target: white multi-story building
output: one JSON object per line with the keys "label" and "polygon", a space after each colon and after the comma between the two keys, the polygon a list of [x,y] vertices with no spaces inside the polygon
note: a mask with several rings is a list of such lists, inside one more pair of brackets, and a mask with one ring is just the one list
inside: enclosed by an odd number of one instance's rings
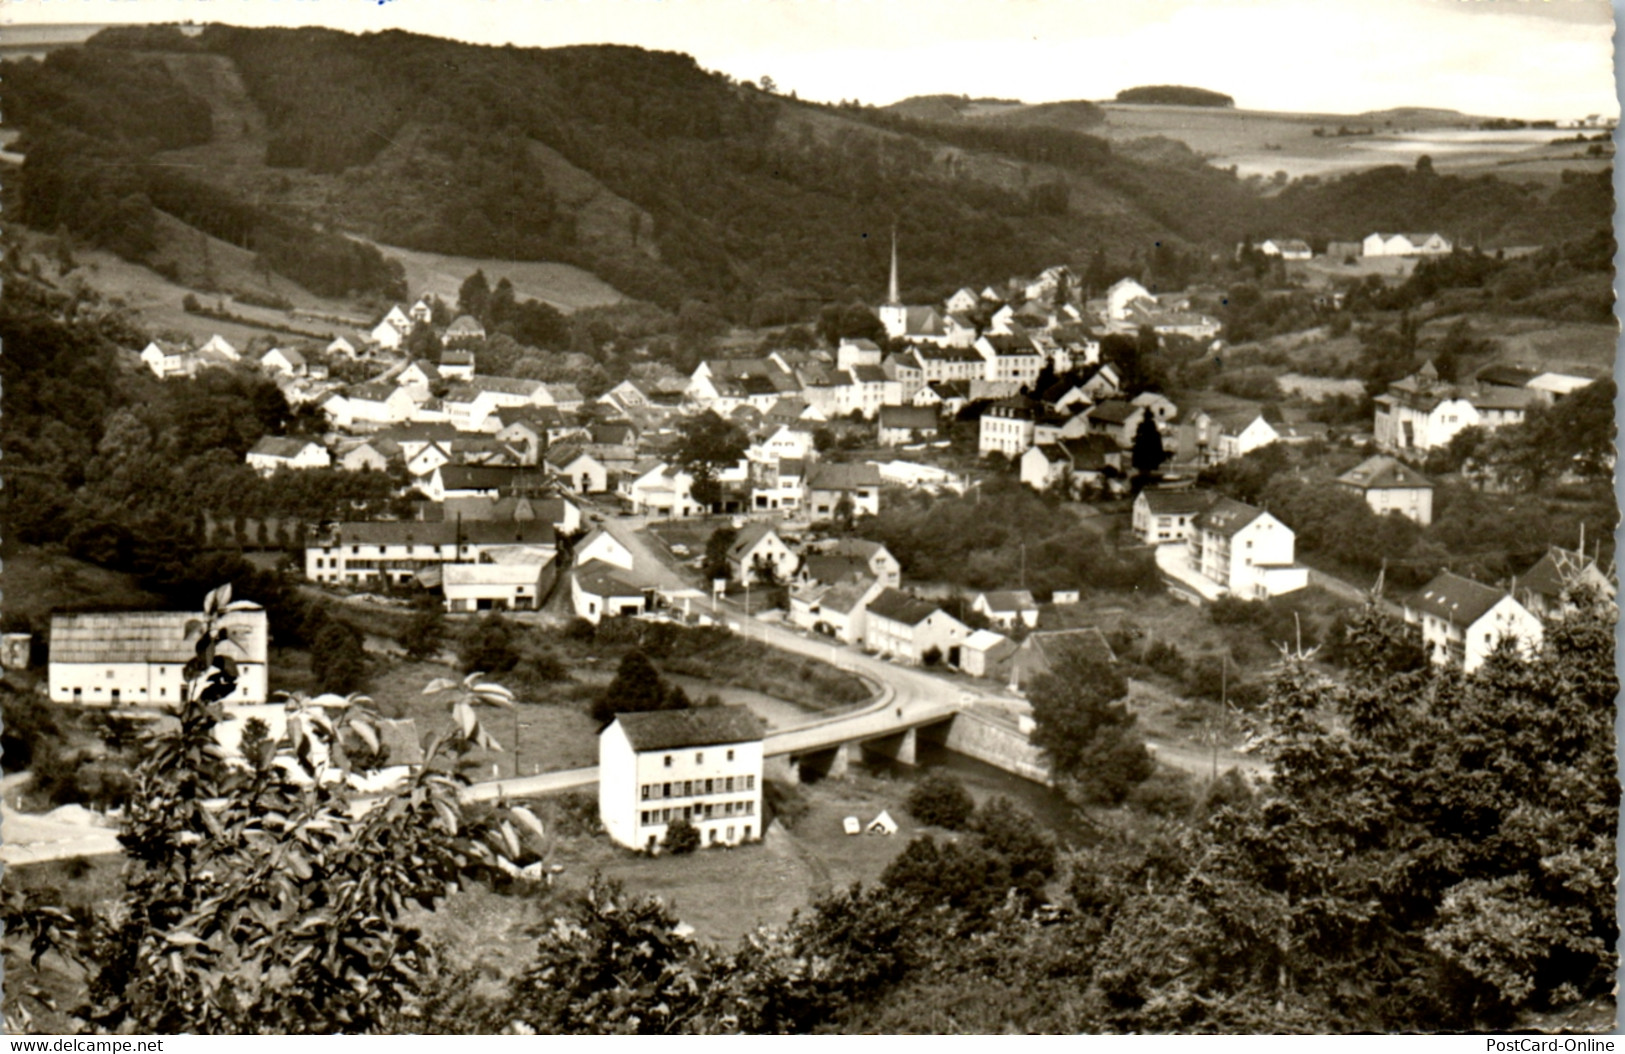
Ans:
{"label": "white multi-story building", "polygon": [[1397,511],[1425,528],[1431,523],[1434,484],[1420,473],[1389,456],[1377,454],[1337,478],[1338,485],[1361,496],[1378,516]]}
{"label": "white multi-story building", "polygon": [[1295,535],[1291,529],[1266,511],[1222,496],[1195,519],[1190,546],[1191,563],[1198,572],[1230,595],[1248,600],[1260,600],[1307,587],[1307,569],[1294,565]]}
{"label": "white multi-story building", "polygon": [[1516,642],[1521,653],[1528,656],[1540,647],[1544,636],[1541,621],[1506,591],[1479,583],[1450,572],[1443,572],[1428,583],[1406,606],[1407,621],[1420,626],[1433,663],[1459,665],[1468,673],[1474,672],[1505,638]]}
{"label": "white multi-story building", "polygon": [[1540,401],[1540,394],[1532,390],[1500,387],[1467,387],[1441,382],[1430,361],[1416,374],[1391,384],[1387,392],[1376,397],[1373,433],[1378,446],[1389,451],[1426,451],[1449,444],[1456,434],[1468,427],[1497,428],[1522,423],[1529,408]]}
{"label": "white multi-story building", "polygon": [[979,419],[978,436],[978,453],[984,456],[996,452],[1011,458],[1020,457],[1033,443],[1039,409],[1016,401],[989,406]]}
{"label": "white multi-story building", "polygon": [[398,585],[408,582],[421,570],[458,562],[475,563],[486,550],[502,547],[521,547],[551,552],[556,545],[556,529],[552,523],[538,520],[517,521],[428,522],[402,521],[341,523],[326,535],[312,540],[305,548],[305,576],[311,581],[329,584],[360,585],[383,579]]}
{"label": "white multi-story building", "polygon": [[664,842],[670,824],[682,818],[699,830],[702,846],[737,845],[762,836],[763,729],[759,721],[742,705],[619,714],[599,735],[599,805],[601,822],[612,839],[625,847],[654,851]]}
{"label": "white multi-story building", "polygon": [[[51,621],[48,670],[49,694],[54,702],[108,707],[131,706],[174,708],[182,701],[185,687],[184,666],[194,658],[204,616],[188,612],[55,614]],[[264,703],[267,698],[268,617],[262,607],[250,606],[223,614],[217,627],[226,631],[229,639],[217,645],[216,655],[231,657],[238,666],[237,687],[225,701],[235,703]]]}
{"label": "white multi-story building", "polygon": [[1147,489],[1141,491],[1133,503],[1131,517],[1133,531],[1143,544],[1153,546],[1190,541],[1196,518],[1214,503],[1216,496],[1210,491],[1195,489],[1169,490]]}

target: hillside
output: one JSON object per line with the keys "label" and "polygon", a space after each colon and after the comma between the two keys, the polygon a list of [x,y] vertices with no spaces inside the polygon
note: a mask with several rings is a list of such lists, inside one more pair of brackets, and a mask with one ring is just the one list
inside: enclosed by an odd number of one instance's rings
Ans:
{"label": "hillside", "polygon": [[[617,292],[670,307],[704,299],[734,318],[801,312],[810,304],[877,295],[884,281],[889,231],[897,229],[906,298],[918,300],[1059,263],[1110,262],[1100,271],[1143,273],[1155,251],[1204,259],[1257,230],[1343,238],[1377,228],[1448,227],[1492,246],[1552,220],[1564,229],[1606,225],[1612,204],[1571,196],[1561,213],[1547,207],[1548,192],[1497,181],[1463,188],[1387,178],[1376,187],[1341,181],[1263,188],[1201,161],[1207,151],[1165,121],[1242,114],[1219,108],[924,97],[886,109],[806,105],[702,69],[688,56],[623,47],[489,48],[396,32],[354,36],[334,31],[250,29],[213,25],[193,39],[162,28],[109,32],[41,62],[5,63],[10,120],[25,130],[16,148],[27,156],[18,188],[22,221],[46,232],[62,226],[133,261],[171,260],[170,219],[250,253],[254,262],[322,297],[389,297],[430,271],[445,284],[466,261],[520,261],[581,269],[608,284],[541,298],[565,307],[612,300]],[[438,260],[407,269],[393,246]],[[1155,111],[1165,123],[1133,126],[1133,116]],[[1308,141],[1312,117],[1291,122]]]}

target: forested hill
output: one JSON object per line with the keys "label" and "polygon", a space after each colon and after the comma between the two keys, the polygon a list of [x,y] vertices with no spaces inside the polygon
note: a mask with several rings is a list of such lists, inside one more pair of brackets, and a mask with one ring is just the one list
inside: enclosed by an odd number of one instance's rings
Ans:
{"label": "forested hill", "polygon": [[[1054,264],[1109,257],[1118,271],[1144,271],[1154,254],[1227,252],[1246,231],[1353,237],[1371,227],[1427,229],[1420,201],[1437,201],[1437,187],[1372,208],[1369,188],[1329,183],[1268,199],[1226,171],[1127,156],[1082,131],[1092,113],[1038,108],[1014,120],[932,120],[866,107],[808,105],[702,69],[688,56],[615,46],[538,49],[483,47],[398,32],[368,34],[211,26],[195,39],[165,27],[105,31],[86,46],[0,67],[10,93],[7,118],[24,129],[20,214],[30,226],[70,229],[136,260],[153,253],[153,207],[263,255],[268,266],[320,293],[382,292],[399,279],[374,252],[338,234],[357,233],[386,244],[467,256],[557,260],[584,266],[631,295],[673,306],[689,298],[708,299],[735,317],[795,317],[821,301],[879,294],[886,274],[887,231],[897,228],[906,298],[922,299]],[[1480,240],[1541,216],[1545,193],[1498,183],[1456,210]],[[1304,230],[1282,202],[1324,227]],[[1593,216],[1564,214],[1565,223],[1590,224]]]}

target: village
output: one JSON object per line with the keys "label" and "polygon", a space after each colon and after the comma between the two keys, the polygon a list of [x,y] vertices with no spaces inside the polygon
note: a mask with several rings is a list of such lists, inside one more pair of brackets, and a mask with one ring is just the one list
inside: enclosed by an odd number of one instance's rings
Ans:
{"label": "village", "polygon": [[[820,738],[797,747],[737,706],[678,715],[625,715],[602,734],[598,769],[512,772],[498,794],[596,787],[605,830],[623,846],[659,851],[675,818],[698,822],[705,844],[740,844],[764,834],[759,783],[831,772],[830,751],[888,741],[887,757],[913,759],[916,732],[952,712],[981,712],[980,757],[1020,776],[1046,781],[1025,691],[1061,651],[1118,662],[1082,581],[998,581],[970,591],[911,580],[888,546],[855,529],[903,497],[965,501],[1002,478],[1095,517],[1122,517],[1109,543],[1150,555],[1168,596],[1198,607],[1226,599],[1263,603],[1315,588],[1352,603],[1362,589],[1296,560],[1294,527],[1275,513],[1202,485],[1203,475],[1268,447],[1348,451],[1324,487],[1359,498],[1377,517],[1431,524],[1435,484],[1418,467],[1467,428],[1503,429],[1589,385],[1592,378],[1494,363],[1469,380],[1442,380],[1430,361],[1374,399],[1373,419],[1334,428],[1301,408],[1172,397],[1102,355],[1102,342],[1129,337],[1151,356],[1175,344],[1218,359],[1227,347],[1199,292],[1156,295],[1127,277],[1087,301],[1072,296],[1079,278],[1063,265],[999,288],[961,289],[942,304],[902,304],[895,242],[886,299],[873,308],[881,333],[752,357],[703,359],[692,373],[630,377],[589,399],[575,385],[489,375],[479,371],[485,326],[432,297],[393,306],[363,336],[238,350],[219,335],[195,348],[155,339],[137,354],[157,378],[190,377],[209,369],[256,370],[274,379],[292,406],[316,407],[328,426],[320,435],[264,436],[245,457],[261,477],[319,469],[388,475],[413,516],[299,525],[302,580],[338,601],[400,607],[425,597],[455,620],[498,614],[541,625],[633,619],[719,627],[866,668],[879,693]],[[1531,654],[1579,585],[1612,596],[1611,571],[1553,537],[1544,555],[1511,581],[1481,582],[1449,571],[1382,603],[1418,628],[1433,661],[1473,670],[1507,640]],[[184,695],[182,669],[196,636],[195,613],[70,613],[51,619],[48,697],[73,706],[172,709]],[[267,615],[253,606],[234,615],[233,653],[240,673],[220,737],[237,750],[247,721],[258,718],[280,740],[292,712],[270,687]],[[1362,243],[1330,244],[1329,253],[1410,259],[1452,251],[1443,235],[1371,235]],[[410,718],[386,726],[398,763],[375,779],[399,779],[422,753]],[[1279,237],[1241,248],[1282,262],[1313,257],[1304,241]],[[629,809],[623,802],[676,799],[680,805]],[[673,751],[694,749],[693,765],[673,765]]]}
{"label": "village", "polygon": [[1617,349],[1614,22],[1593,5],[1269,3],[966,5],[963,11],[693,3],[673,12],[608,0],[567,10],[503,0],[464,20],[409,3],[330,11],[250,0],[180,23],[109,0],[81,0],[73,12],[16,10],[0,53],[7,107],[0,139],[0,354],[4,603],[0,613],[0,884],[5,1032],[23,1035],[294,1035],[1543,1034],[1605,1032],[1617,1024]]}

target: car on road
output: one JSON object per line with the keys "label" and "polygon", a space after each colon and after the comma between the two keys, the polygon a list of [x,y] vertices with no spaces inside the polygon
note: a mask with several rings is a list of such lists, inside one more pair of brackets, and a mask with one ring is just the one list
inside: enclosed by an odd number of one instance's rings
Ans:
{"label": "car on road", "polygon": [[690,557],[691,551],[687,545],[679,543],[671,546],[671,552],[675,555],[681,557]]}

